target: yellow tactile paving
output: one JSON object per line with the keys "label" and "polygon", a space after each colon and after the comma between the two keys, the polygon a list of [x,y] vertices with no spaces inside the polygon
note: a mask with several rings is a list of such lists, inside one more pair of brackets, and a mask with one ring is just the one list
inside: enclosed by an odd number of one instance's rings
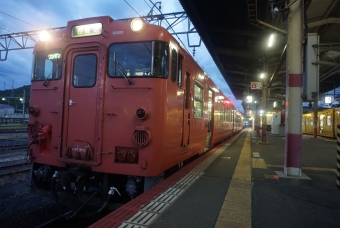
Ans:
{"label": "yellow tactile paving", "polygon": [[265,162],[263,158],[252,158],[252,168],[267,169],[267,167]]}
{"label": "yellow tactile paving", "polygon": [[236,228],[240,227],[245,228],[251,228],[251,169],[252,161],[251,163],[250,145],[251,143],[249,130],[244,144],[233,176],[226,196],[216,223],[214,228],[219,228],[232,227]]}

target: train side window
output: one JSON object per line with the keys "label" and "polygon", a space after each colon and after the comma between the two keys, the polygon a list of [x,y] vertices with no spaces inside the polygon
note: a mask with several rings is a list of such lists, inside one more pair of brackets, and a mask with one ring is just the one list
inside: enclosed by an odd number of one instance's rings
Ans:
{"label": "train side window", "polygon": [[49,80],[57,79],[61,78],[62,66],[61,50],[47,50],[49,51],[44,51],[36,52],[34,58],[34,67],[33,71],[32,78],[33,81],[44,80],[48,79]]}
{"label": "train side window", "polygon": [[331,126],[332,124],[331,116],[329,114],[326,119],[326,124],[327,126]]}
{"label": "train side window", "polygon": [[97,68],[97,56],[94,54],[88,54],[86,55],[80,55],[76,56],[74,60],[73,75],[72,79],[74,88],[75,87],[82,87],[80,88],[88,87],[92,87],[94,86],[96,82]]}
{"label": "train side window", "polygon": [[190,75],[187,71],[186,73],[185,82],[185,109],[189,109],[190,97]]}
{"label": "train side window", "polygon": [[229,122],[232,122],[232,111],[233,110],[229,109]]}
{"label": "train side window", "polygon": [[201,85],[197,82],[195,82],[194,91],[194,116],[195,118],[199,118],[203,117],[203,86]]}
{"label": "train side window", "polygon": [[172,60],[171,65],[172,63],[171,68],[171,78],[172,82],[176,82],[177,78],[177,52],[175,49],[172,49]]}
{"label": "train side window", "polygon": [[152,66],[152,76],[160,76],[166,78],[168,77],[169,65],[169,46],[167,43],[156,41],[154,41],[152,47],[153,52],[152,59],[153,57]]}
{"label": "train side window", "polygon": [[225,106],[224,109],[223,121],[226,121],[227,119],[227,113],[226,115],[227,111],[227,109]]}
{"label": "train side window", "polygon": [[223,122],[224,120],[224,108],[226,108],[222,105],[221,104],[220,115],[220,121]]}
{"label": "train side window", "polygon": [[178,80],[177,84],[178,88],[182,88],[182,72],[183,60],[183,56],[179,54],[178,57]]}

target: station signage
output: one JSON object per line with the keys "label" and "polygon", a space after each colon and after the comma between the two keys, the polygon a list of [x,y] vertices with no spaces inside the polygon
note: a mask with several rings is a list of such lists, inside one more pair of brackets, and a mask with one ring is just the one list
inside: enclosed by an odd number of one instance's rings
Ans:
{"label": "station signage", "polygon": [[325,96],[324,101],[325,104],[329,104],[332,103],[332,99],[331,98],[333,97],[329,96]]}
{"label": "station signage", "polygon": [[263,82],[251,82],[251,84],[250,88],[253,89],[262,89],[263,87]]}

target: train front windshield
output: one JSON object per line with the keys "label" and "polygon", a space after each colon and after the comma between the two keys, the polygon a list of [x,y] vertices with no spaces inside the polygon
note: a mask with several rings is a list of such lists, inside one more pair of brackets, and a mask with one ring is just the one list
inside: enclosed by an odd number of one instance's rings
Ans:
{"label": "train front windshield", "polygon": [[61,50],[49,50],[47,51],[40,51],[35,53],[35,58],[32,81],[33,80],[50,80],[57,79],[61,77],[62,67],[62,61]]}
{"label": "train front windshield", "polygon": [[109,50],[109,54],[108,75],[111,77],[135,76],[138,77],[161,77],[165,78],[168,76],[169,56],[169,48],[167,43],[156,41],[151,42],[121,43],[114,44],[110,46]]}

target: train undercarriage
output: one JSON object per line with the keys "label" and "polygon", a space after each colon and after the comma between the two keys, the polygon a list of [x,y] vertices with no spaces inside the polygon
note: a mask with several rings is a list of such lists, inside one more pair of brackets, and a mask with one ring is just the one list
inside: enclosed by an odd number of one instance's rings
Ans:
{"label": "train undercarriage", "polygon": [[[30,191],[35,194],[52,197],[59,207],[61,215],[67,211],[71,211],[67,218],[90,216],[91,215],[102,212],[104,209],[113,210],[142,193],[157,183],[164,179],[164,175],[153,177],[130,176],[105,173],[95,173],[90,168],[77,166],[57,167],[33,163],[31,174],[31,182]],[[83,209],[88,206],[95,208],[85,213]]]}

